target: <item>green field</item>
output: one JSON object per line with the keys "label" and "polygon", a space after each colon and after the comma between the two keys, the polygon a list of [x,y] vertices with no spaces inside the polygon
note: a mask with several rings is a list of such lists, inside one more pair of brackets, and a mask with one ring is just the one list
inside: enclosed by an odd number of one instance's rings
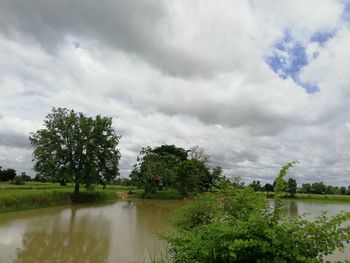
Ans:
{"label": "green field", "polygon": [[298,194],[293,198],[286,198],[288,199],[300,201],[312,202],[327,203],[350,203],[350,195],[335,195],[317,194]]}
{"label": "green field", "polygon": [[[0,212],[5,212],[37,208],[71,204],[71,194],[73,191],[73,185],[61,186],[57,183],[39,183],[29,182],[24,185],[16,185],[4,183],[0,183]],[[117,198],[116,192],[125,191],[128,189],[122,186],[109,186],[104,190],[99,186],[92,191],[82,190],[80,198],[76,202],[90,202],[112,200]]]}

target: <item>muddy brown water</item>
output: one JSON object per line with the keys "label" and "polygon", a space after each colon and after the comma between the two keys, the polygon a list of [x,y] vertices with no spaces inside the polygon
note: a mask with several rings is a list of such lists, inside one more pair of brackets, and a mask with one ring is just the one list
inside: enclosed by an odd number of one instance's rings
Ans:
{"label": "muddy brown water", "polygon": [[[0,214],[0,263],[15,262],[75,262],[85,262],[138,263],[149,262],[153,256],[166,253],[166,244],[159,240],[157,233],[169,229],[169,221],[176,216],[176,209],[183,205],[184,201],[142,200],[133,201],[118,201],[114,203],[94,205],[79,205],[31,210]],[[350,204],[325,204],[289,201],[285,208],[287,215],[294,216],[309,213],[308,217],[318,216],[322,211],[328,211],[329,215],[334,215],[342,211],[350,211]],[[336,260],[350,259],[350,248],[344,253],[337,252],[329,259]]]}

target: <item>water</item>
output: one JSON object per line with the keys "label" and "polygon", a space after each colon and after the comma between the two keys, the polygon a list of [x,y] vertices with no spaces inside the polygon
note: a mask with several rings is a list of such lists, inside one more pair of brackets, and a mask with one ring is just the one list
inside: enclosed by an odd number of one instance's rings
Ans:
{"label": "water", "polygon": [[[112,204],[96,205],[79,205],[24,211],[12,213],[0,214],[0,263],[13,262],[97,262],[130,263],[149,262],[151,256],[157,253],[166,253],[166,244],[158,239],[157,233],[170,227],[168,221],[176,216],[175,210],[185,202],[178,201],[143,200],[137,200],[132,202],[118,201]],[[330,215],[334,215],[342,211],[350,211],[350,204],[326,204],[299,202],[290,201],[285,208],[287,215],[294,216],[309,213],[310,218],[320,214],[324,210],[328,210]],[[343,253],[337,253],[329,259],[336,260],[350,259],[350,249]]]}

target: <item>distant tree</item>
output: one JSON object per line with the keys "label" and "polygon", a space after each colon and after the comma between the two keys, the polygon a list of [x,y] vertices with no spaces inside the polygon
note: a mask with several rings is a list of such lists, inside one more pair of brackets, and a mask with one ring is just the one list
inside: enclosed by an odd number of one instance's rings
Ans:
{"label": "distant tree", "polygon": [[30,139],[31,143],[34,147],[33,157],[35,162],[34,169],[40,175],[52,178],[61,179],[67,176],[75,184],[74,193],[79,194],[80,185],[84,183],[87,187],[93,183],[100,183],[104,185],[114,178],[118,175],[118,165],[120,157],[119,149],[117,148],[120,138],[116,133],[112,126],[112,119],[98,115],[94,118],[85,116],[84,114],[63,108],[53,108],[52,112],[45,117],[43,129],[31,134]]}
{"label": "distant tree", "polygon": [[[336,194],[340,194],[340,188],[336,186],[327,185],[325,189],[325,194],[336,195]],[[346,188],[345,189],[346,191]]]}
{"label": "distant tree", "polygon": [[311,187],[312,190],[311,190],[313,194],[325,194],[327,190],[327,189],[326,185],[322,182],[316,182],[312,184]]}
{"label": "distant tree", "polygon": [[178,166],[183,160],[187,154],[185,150],[181,148],[175,149],[178,147],[165,145],[154,149],[147,147],[142,148],[138,157],[136,165],[135,164],[129,176],[131,179],[133,184],[144,188],[146,193],[152,193],[165,187],[174,185],[176,179],[176,175]]}
{"label": "distant tree", "polygon": [[44,177],[39,174],[35,174],[37,175],[33,178],[33,181],[38,182],[45,182],[50,181],[48,179]]}
{"label": "distant tree", "polygon": [[295,196],[295,195],[297,191],[297,183],[295,179],[291,178],[289,178],[287,182],[286,191],[290,196]]}
{"label": "distant tree", "polygon": [[263,188],[264,191],[269,192],[273,192],[274,190],[274,188],[272,184],[268,183],[266,183]]}
{"label": "distant tree", "polygon": [[205,159],[199,157],[203,155],[195,155],[199,158],[188,159],[188,154],[192,151],[187,151],[174,145],[163,145],[154,148],[148,147],[143,147],[129,176],[133,185],[144,188],[146,194],[152,193],[165,187],[172,187],[177,189],[184,194],[191,192],[198,192],[209,191],[214,183],[215,180],[221,176],[222,170],[220,167],[214,167],[211,171],[207,165]]}
{"label": "distant tree", "polygon": [[346,195],[347,194],[347,190],[346,187],[342,186],[341,188],[340,186],[340,194],[342,195]]}
{"label": "distant tree", "polygon": [[209,162],[209,155],[206,154],[203,148],[197,145],[192,147],[191,147],[189,151],[188,150],[189,159],[196,160],[197,160],[206,164]]}
{"label": "distant tree", "polygon": [[307,184],[302,184],[302,186],[300,190],[301,193],[312,193],[312,188],[310,183],[305,183]]}
{"label": "distant tree", "polygon": [[236,175],[234,175],[233,177],[232,175],[231,181],[234,186],[237,186],[242,185],[242,178],[240,176]]}
{"label": "distant tree", "polygon": [[256,192],[261,191],[262,189],[260,182],[261,181],[255,181],[255,180],[248,186],[250,187]]}
{"label": "distant tree", "polygon": [[175,162],[179,163],[179,162],[187,160],[188,156],[188,152],[184,149],[179,147],[177,147],[174,145],[162,145],[160,146],[150,150],[153,153],[159,156],[164,156],[169,157],[170,155],[173,159],[174,157]]}
{"label": "distant tree", "polygon": [[27,173],[23,172],[20,174],[20,176],[22,179],[22,180],[26,182],[31,181],[31,177],[26,174]]}
{"label": "distant tree", "polygon": [[11,168],[4,170],[3,170],[1,166],[0,169],[0,181],[4,181],[2,182],[9,181],[13,181],[16,176],[16,170]]}
{"label": "distant tree", "polygon": [[208,190],[211,190],[211,187],[215,185],[215,182],[224,178],[223,171],[222,167],[218,166],[216,166],[210,170],[210,178],[208,188]]}

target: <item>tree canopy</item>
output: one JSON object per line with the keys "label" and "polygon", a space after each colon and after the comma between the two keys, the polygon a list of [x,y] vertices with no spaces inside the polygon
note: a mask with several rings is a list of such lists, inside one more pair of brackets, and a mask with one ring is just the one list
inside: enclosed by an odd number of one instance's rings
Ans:
{"label": "tree canopy", "polygon": [[120,156],[119,148],[117,148],[120,138],[112,126],[112,119],[98,115],[94,118],[85,116],[83,113],[79,113],[65,108],[53,108],[51,113],[47,115],[44,121],[44,128],[32,133],[30,137],[30,142],[34,148],[33,157],[35,170],[40,176],[61,179],[67,179],[75,183],[74,193],[79,194],[80,183],[88,186],[94,183],[99,183],[104,185],[114,178],[118,175],[118,167]]}
{"label": "tree canopy", "polygon": [[[208,191],[214,183],[215,179],[221,176],[222,170],[220,167],[210,169],[207,164],[208,158],[205,154],[202,148],[197,147],[193,147],[192,150],[188,150],[172,145],[162,145],[154,148],[148,147],[143,147],[131,173],[130,176],[134,185],[145,188],[145,193],[153,193],[158,190],[169,187],[174,188],[183,194],[186,194],[190,192],[199,192]],[[197,152],[194,154],[193,148]]]}
{"label": "tree canopy", "polygon": [[16,175],[16,170],[11,168],[5,169],[3,169],[0,165],[0,181],[11,181],[15,179]]}

